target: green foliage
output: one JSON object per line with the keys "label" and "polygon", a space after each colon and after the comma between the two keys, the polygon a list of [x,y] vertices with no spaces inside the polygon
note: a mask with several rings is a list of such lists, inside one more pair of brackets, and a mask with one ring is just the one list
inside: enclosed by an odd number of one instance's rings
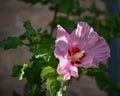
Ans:
{"label": "green foliage", "polygon": [[60,83],[57,79],[58,74],[57,74],[55,69],[49,66],[48,66],[44,68],[41,73],[41,78],[44,80],[46,80],[46,85],[47,91],[48,89],[51,95],[52,96],[56,96],[57,92],[58,90],[59,92],[60,87]]}
{"label": "green foliage", "polygon": [[24,76],[25,71],[28,67],[28,64],[23,64],[23,67],[21,69],[21,73],[19,79],[20,80],[24,79],[23,78],[23,74]]}
{"label": "green foliage", "polygon": [[35,30],[33,29],[31,24],[30,21],[25,21],[24,23],[24,27],[26,30],[26,31],[23,35],[23,37],[27,38],[30,42],[32,38],[32,37],[35,32]]}
{"label": "green foliage", "polygon": [[[27,85],[25,87],[25,92],[26,90],[25,96],[45,96],[46,90],[46,89],[50,92],[50,96],[62,96],[62,94],[66,91],[66,87],[68,84],[68,82],[64,81],[62,76],[57,74],[56,68],[57,68],[58,61],[54,56],[54,52],[53,54],[55,39],[50,36],[52,36],[57,24],[59,24],[65,28],[70,34],[76,26],[76,22],[80,21],[84,21],[91,25],[95,27],[95,31],[100,35],[105,38],[107,42],[109,42],[118,36],[118,34],[120,31],[120,16],[115,17],[105,11],[100,10],[95,4],[96,3],[92,3],[92,6],[88,8],[84,8],[80,7],[80,1],[78,0],[20,0],[33,5],[39,3],[43,4],[44,5],[49,5],[49,10],[54,12],[53,19],[49,24],[51,29],[50,35],[49,33],[48,35],[48,31],[45,31],[40,28],[36,30],[32,27],[32,25],[29,20],[25,21],[24,23],[25,33],[18,37],[9,37],[0,42],[0,47],[6,50],[13,48],[17,48],[18,46],[25,45],[29,48],[29,50],[32,54],[32,56],[28,64],[18,65],[13,66],[12,72],[13,70],[12,76],[14,77],[18,77],[21,81],[24,77],[27,81]],[[84,71],[88,73],[86,75],[90,76],[95,77],[96,82],[101,90],[111,90],[115,92],[120,96],[120,86],[107,76],[108,72],[108,70],[105,64],[101,64],[100,63],[99,68],[87,68],[89,69],[84,68],[80,68],[78,69],[79,75],[80,76]],[[94,16],[86,16],[82,17],[83,13],[88,11],[90,14],[94,14]],[[20,96],[17,92],[13,92],[13,96]],[[104,20],[99,20],[98,17],[100,16],[104,16]],[[46,85],[44,89],[43,87],[44,83]],[[105,3],[105,0],[101,0],[104,1]]]}
{"label": "green foliage", "polygon": [[50,6],[54,6],[56,7],[52,9],[54,10],[57,9],[58,12],[68,14],[77,14],[79,11],[80,10],[79,1],[75,0],[50,0],[49,3],[53,4]]}
{"label": "green foliage", "polygon": [[105,65],[106,64],[101,64],[100,63],[99,68],[88,68],[87,71],[87,75],[90,76],[94,76],[96,80],[96,82],[98,86],[101,90],[112,90],[118,94],[118,96],[120,95],[120,86],[114,81],[107,76],[107,73],[108,71]]}
{"label": "green foliage", "polygon": [[58,74],[57,74],[55,69],[49,66],[48,66],[44,68],[41,73],[41,77],[42,79],[46,79],[52,77],[57,77]]}
{"label": "green foliage", "polygon": [[12,76],[15,77],[19,77],[21,73],[22,66],[20,65],[16,65],[12,67]]}
{"label": "green foliage", "polygon": [[23,44],[21,40],[19,38],[15,37],[9,37],[0,42],[0,47],[4,48],[4,50],[7,50],[13,48],[14,49],[18,47],[16,46],[21,46]]}
{"label": "green foliage", "polygon": [[48,33],[44,32],[42,33],[40,33],[40,37],[39,38],[40,40],[35,44],[34,45],[36,46],[28,45],[30,46],[30,50],[34,55],[36,58],[43,58],[47,63],[49,61],[52,55],[53,51],[52,52],[53,48],[54,39],[49,36]]}
{"label": "green foliage", "polygon": [[61,96],[58,94],[62,94],[60,95],[62,96],[63,92],[66,91],[66,86],[64,80],[63,82],[63,77],[58,75],[56,71],[57,70],[51,67],[52,66],[48,66],[44,68],[41,73],[41,78],[44,80],[46,80],[46,84],[45,82],[47,90],[49,90],[50,94],[50,96]]}
{"label": "green foliage", "polygon": [[68,18],[64,16],[60,16],[56,18],[56,22],[55,23],[53,22],[50,23],[50,26],[57,26],[55,25],[60,24],[63,28],[68,29],[66,31],[70,33],[74,30],[73,29],[77,28],[76,27],[76,26],[75,22],[71,19],[68,19]]}
{"label": "green foliage", "polygon": [[71,14],[76,15],[74,14],[79,14],[80,9],[79,2],[78,0],[20,0],[22,1],[33,4],[39,3],[46,4],[50,4],[50,10],[56,11],[55,10],[57,9],[58,12],[67,14]]}

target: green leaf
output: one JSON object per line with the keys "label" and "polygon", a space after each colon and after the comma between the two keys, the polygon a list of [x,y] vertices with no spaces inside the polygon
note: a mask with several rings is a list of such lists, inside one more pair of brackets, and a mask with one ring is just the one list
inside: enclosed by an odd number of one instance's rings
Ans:
{"label": "green leaf", "polygon": [[32,39],[32,35],[36,32],[35,31],[32,26],[30,22],[31,21],[26,21],[24,22],[24,26],[26,30],[26,33],[25,31],[24,35],[28,40],[31,40]]}
{"label": "green leaf", "polygon": [[[45,92],[41,87],[40,89],[40,85],[33,84],[35,85],[32,85],[30,90],[32,91],[27,90],[29,91],[29,92],[27,96],[46,96],[45,93]],[[26,87],[27,87],[27,86],[26,85]],[[25,96],[26,96],[26,95],[25,94]]]}
{"label": "green leaf", "polygon": [[49,89],[51,96],[56,96],[57,92],[59,91],[61,87],[61,83],[55,79],[51,78],[53,79],[48,78],[46,82],[46,87],[48,91]]}
{"label": "green leaf", "polygon": [[87,75],[92,76],[94,76],[97,84],[101,91],[102,90],[108,90],[106,91],[111,90],[117,93],[118,94],[120,94],[119,91],[120,93],[120,86],[118,84],[108,77],[106,73],[109,71],[107,70],[106,66],[107,65],[101,64],[100,63],[99,68],[88,68],[87,71]]}
{"label": "green leaf", "polygon": [[23,66],[21,70],[21,73],[19,77],[19,80],[22,80],[23,79],[23,75],[24,75],[26,68],[27,70],[28,64],[23,64]]}
{"label": "green leaf", "polygon": [[21,73],[22,66],[20,65],[16,65],[12,67],[12,76],[15,77],[19,77]]}
{"label": "green leaf", "polygon": [[80,9],[80,5],[78,0],[49,0],[49,3],[51,3],[52,7],[56,6],[54,7],[56,8],[50,8],[51,10],[55,10],[58,9],[56,10],[60,13],[63,13],[69,15],[70,14],[74,14],[74,15],[78,14],[78,13]]}
{"label": "green leaf", "polygon": [[43,66],[41,66],[45,64],[44,63],[42,60],[34,58],[33,56],[32,59],[29,61],[31,61],[28,68],[25,70],[24,77],[26,77],[27,80],[29,84],[33,85],[36,84],[40,85],[41,84],[41,80],[40,76],[41,72]]}
{"label": "green leaf", "polygon": [[59,62],[57,58],[56,59],[53,53],[52,56],[50,58],[49,62],[46,62],[46,66],[50,66],[56,69]]}
{"label": "green leaf", "polygon": [[[57,78],[49,78],[46,80],[46,84],[47,90],[49,90],[51,96],[62,96],[63,94],[66,90],[66,83],[64,81],[62,76],[58,76]],[[58,79],[59,79],[59,80],[58,81]]]}
{"label": "green leaf", "polygon": [[97,74],[95,78],[98,86],[101,90],[111,90],[117,94],[117,96],[120,96],[120,86],[114,81],[108,77],[104,74],[98,74],[98,76]]}
{"label": "green leaf", "polygon": [[49,66],[48,66],[44,68],[41,73],[41,78],[43,79],[52,78],[56,78],[57,74],[58,75],[55,69]]}
{"label": "green leaf", "polygon": [[40,40],[37,45],[39,46],[35,47],[34,48],[35,44],[30,46],[30,50],[34,55],[36,58],[42,58],[46,61],[44,62],[49,62],[50,59],[53,53],[53,46],[52,48],[54,41],[54,39],[49,36],[47,32],[42,32],[44,33],[40,33]]}
{"label": "green leaf", "polygon": [[41,78],[44,80],[46,80],[46,87],[48,91],[49,89],[50,95],[51,96],[60,96],[61,93],[62,95],[65,90],[66,92],[66,85],[64,84],[66,84],[64,80],[63,81],[63,76],[60,76],[57,74],[55,69],[49,66],[45,67],[41,73]]}
{"label": "green leaf", "polygon": [[108,69],[106,65],[107,64],[101,63],[100,62],[99,67],[103,72],[108,72]]}
{"label": "green leaf", "polygon": [[18,47],[18,46],[23,44],[21,40],[19,38],[15,37],[9,37],[0,42],[0,47],[4,48],[4,50],[12,49],[13,48],[14,49]]}
{"label": "green leaf", "polygon": [[76,29],[76,25],[74,21],[75,20],[72,20],[64,16],[60,16],[56,18],[56,23],[54,23],[54,21],[50,23],[50,26],[57,26],[55,25],[59,24],[65,29],[66,29],[67,32],[71,33],[74,29],[75,27]]}
{"label": "green leaf", "polygon": [[48,91],[49,89],[50,95],[51,96],[57,96],[57,92],[61,89],[63,84],[63,80],[60,81],[57,79],[62,77],[58,76],[58,75],[55,69],[49,66],[48,66],[44,68],[41,73],[41,78],[44,80],[46,80],[46,87]]}
{"label": "green leaf", "polygon": [[12,76],[15,77],[19,77],[19,80],[22,80],[24,74],[26,69],[27,69],[28,65],[29,64],[23,64],[23,66],[19,65],[17,65],[13,66],[12,71],[13,71]]}
{"label": "green leaf", "polygon": [[52,54],[51,50],[47,50],[45,47],[45,49],[41,48],[43,49],[39,48],[41,49],[31,51],[34,53],[34,54],[36,58],[42,58],[46,61],[44,62],[49,62],[50,59]]}

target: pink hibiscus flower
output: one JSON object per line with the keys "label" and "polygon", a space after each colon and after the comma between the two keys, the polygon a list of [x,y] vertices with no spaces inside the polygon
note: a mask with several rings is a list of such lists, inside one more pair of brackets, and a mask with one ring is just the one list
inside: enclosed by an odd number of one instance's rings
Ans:
{"label": "pink hibiscus flower", "polygon": [[54,53],[55,57],[59,59],[59,63],[57,69],[58,74],[62,75],[64,76],[64,80],[68,80],[72,77],[70,76],[77,77],[78,77],[78,69],[76,68],[81,67],[87,68],[92,67],[98,67],[99,63],[104,60],[106,60],[109,56],[110,58],[110,51],[109,47],[103,38],[99,36],[98,35],[87,23],[83,22],[79,22],[77,25],[77,28],[70,34],[67,33],[66,30],[59,25],[57,26],[58,28],[57,37],[55,43],[55,48]]}

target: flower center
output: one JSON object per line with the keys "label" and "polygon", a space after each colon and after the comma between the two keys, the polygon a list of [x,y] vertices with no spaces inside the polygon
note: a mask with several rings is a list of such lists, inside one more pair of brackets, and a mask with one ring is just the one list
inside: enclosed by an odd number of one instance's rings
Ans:
{"label": "flower center", "polygon": [[72,47],[72,48],[68,50],[68,60],[71,60],[71,63],[72,65],[77,64],[81,64],[82,62],[82,60],[81,60],[85,55],[85,51],[80,51],[80,49],[76,47]]}

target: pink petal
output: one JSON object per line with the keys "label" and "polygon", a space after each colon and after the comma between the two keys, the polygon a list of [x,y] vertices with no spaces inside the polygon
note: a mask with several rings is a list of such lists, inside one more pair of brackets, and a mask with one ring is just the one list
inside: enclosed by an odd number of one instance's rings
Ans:
{"label": "pink petal", "polygon": [[73,45],[79,46],[81,49],[86,49],[86,47],[90,47],[94,46],[95,43],[98,39],[98,34],[95,32],[94,32],[93,28],[88,25],[87,23],[83,22],[79,22],[77,25],[77,26],[76,30],[73,31],[71,35],[72,41],[73,41]]}
{"label": "pink petal", "polygon": [[58,74],[63,75],[64,79],[65,80],[69,80],[71,76],[70,71],[70,66],[69,68],[70,64],[69,66],[68,62],[63,62],[65,61],[60,60],[60,64],[59,62],[57,69]]}
{"label": "pink petal", "polygon": [[64,80],[70,80],[71,77],[69,72],[67,72],[64,76]]}
{"label": "pink petal", "polygon": [[[108,45],[102,37],[99,37],[99,38],[94,47],[90,49],[88,50],[90,50],[88,54],[88,55],[92,57],[94,61],[92,61],[98,63],[105,60],[109,57],[110,57],[110,50]],[[97,64],[96,63],[96,65],[97,65]]]}
{"label": "pink petal", "polygon": [[86,57],[82,59],[82,63],[79,65],[77,66],[80,67],[88,68],[91,67],[95,67],[97,66],[93,64],[93,58],[89,56],[86,56]]}
{"label": "pink petal", "polygon": [[77,67],[76,67],[72,65],[71,66],[71,62],[64,58],[60,58],[59,61],[59,63],[57,69],[58,74],[63,75],[64,76],[64,80],[66,80],[70,79],[71,76],[76,77],[78,77],[78,71]]}
{"label": "pink petal", "polygon": [[71,76],[76,77],[78,77],[78,70],[76,66],[70,65],[70,70]]}
{"label": "pink petal", "polygon": [[69,44],[69,38],[70,40],[69,34],[64,30],[65,29],[60,26],[60,25],[56,26],[58,27],[57,37],[55,42],[56,44],[55,43],[55,48],[54,52],[56,57],[57,58],[65,56],[66,53],[67,55]]}
{"label": "pink petal", "polygon": [[68,51],[68,46],[65,42],[61,40],[62,41],[57,42],[55,46],[54,54],[56,58],[58,58],[66,56]]}
{"label": "pink petal", "polygon": [[59,63],[57,69],[58,74],[64,75],[65,74],[67,73],[65,72],[69,72],[70,65],[70,61],[65,58],[59,58]]}

